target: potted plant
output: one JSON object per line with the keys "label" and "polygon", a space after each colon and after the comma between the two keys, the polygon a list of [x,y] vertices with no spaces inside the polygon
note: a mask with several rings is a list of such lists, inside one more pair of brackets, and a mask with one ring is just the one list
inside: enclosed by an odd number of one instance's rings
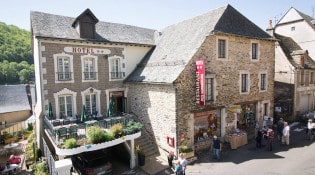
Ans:
{"label": "potted plant", "polygon": [[182,153],[183,157],[188,158],[194,157],[194,153],[193,149],[189,146],[187,145],[181,145],[179,148],[179,152]]}
{"label": "potted plant", "polygon": [[136,150],[138,157],[138,165],[140,166],[144,166],[145,162],[145,154],[142,149],[141,149],[139,145],[136,146]]}

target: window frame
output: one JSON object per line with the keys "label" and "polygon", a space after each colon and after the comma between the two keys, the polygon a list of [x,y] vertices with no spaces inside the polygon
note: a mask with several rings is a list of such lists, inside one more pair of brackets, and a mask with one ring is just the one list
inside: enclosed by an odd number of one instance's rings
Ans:
{"label": "window frame", "polygon": [[[215,86],[215,74],[206,74],[205,79],[206,79],[205,83],[206,91],[206,101],[211,101],[209,102],[215,101],[215,91],[216,93]],[[211,88],[211,94],[209,99],[209,84],[208,80],[211,80],[210,84]]]}
{"label": "window frame", "polygon": [[[259,82],[258,86],[259,88],[259,92],[266,92],[268,89],[268,76],[267,71],[261,71],[258,76]],[[263,79],[263,75],[265,76]]]}
{"label": "window frame", "polygon": [[[250,83],[251,85],[250,79],[250,75],[249,71],[243,70],[244,71],[240,71],[239,76],[239,90],[240,94],[249,94],[250,92]],[[244,81],[243,79],[246,74],[245,85],[246,91],[243,91],[244,87],[243,84],[244,86]]]}
{"label": "window frame", "polygon": [[[251,61],[259,61],[260,59],[260,43],[258,41],[254,40],[252,40],[250,46],[251,46],[250,49],[250,57]],[[253,49],[253,47],[255,44],[255,49]]]}
{"label": "window frame", "polygon": [[65,88],[60,91],[56,93],[54,93],[54,98],[56,103],[54,104],[56,104],[55,108],[56,106],[56,111],[57,117],[61,118],[60,117],[60,106],[59,97],[62,96],[71,96],[72,98],[72,116],[67,116],[70,117],[74,117],[77,113],[76,103],[76,99],[77,93],[66,88]]}
{"label": "window frame", "polygon": [[[82,74],[82,82],[96,82],[100,81],[98,79],[98,57],[93,55],[83,55],[85,56],[81,56]],[[86,79],[85,76],[85,67],[87,59],[92,59],[93,64],[94,68],[95,78],[93,79]],[[90,73],[91,73],[90,69],[89,72]]]}
{"label": "window frame", "polygon": [[97,115],[101,115],[100,113],[101,109],[100,98],[101,94],[101,90],[96,89],[91,87],[88,88],[81,92],[82,102],[82,104],[86,106],[87,108],[86,99],[86,95],[88,95],[95,94],[96,100],[96,109]]}
{"label": "window frame", "polygon": [[[73,56],[68,54],[62,53],[58,53],[60,54],[55,54],[53,55],[54,61],[55,78],[55,83],[73,83],[74,81],[73,64]],[[67,59],[65,58],[69,59],[69,70],[70,76],[69,80],[59,80],[59,73],[58,75],[59,69],[59,60],[60,58]]]}
{"label": "window frame", "polygon": [[[218,38],[217,36],[216,43],[216,56],[217,54],[216,58],[219,60],[228,60],[228,55],[229,57],[228,50],[229,45],[228,42],[228,38],[226,37],[219,36]],[[220,41],[224,41],[224,55],[221,55],[221,53],[222,49],[221,51]]]}
{"label": "window frame", "polygon": [[[124,66],[123,57],[115,55],[113,56],[108,58],[109,70],[109,81],[119,81],[124,79],[125,78],[125,74],[123,64]],[[117,76],[112,76],[114,74]]]}

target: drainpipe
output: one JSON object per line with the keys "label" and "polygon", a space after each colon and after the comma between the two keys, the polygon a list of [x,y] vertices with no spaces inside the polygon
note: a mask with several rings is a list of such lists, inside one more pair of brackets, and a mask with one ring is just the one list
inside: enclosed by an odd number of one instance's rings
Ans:
{"label": "drainpipe", "polygon": [[131,150],[130,155],[131,155],[130,158],[130,168],[132,169],[136,167],[136,163],[135,148],[135,142],[133,138],[131,141],[130,139],[130,144],[131,142],[130,147],[130,152]]}

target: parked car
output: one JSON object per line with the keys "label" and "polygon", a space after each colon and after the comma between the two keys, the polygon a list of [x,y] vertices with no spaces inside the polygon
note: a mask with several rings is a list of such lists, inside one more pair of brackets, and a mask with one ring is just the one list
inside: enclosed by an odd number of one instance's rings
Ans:
{"label": "parked car", "polygon": [[72,162],[74,171],[78,173],[80,175],[112,175],[112,164],[108,159],[108,155],[106,151],[104,150],[97,150],[99,151],[84,152],[77,155],[71,157]]}

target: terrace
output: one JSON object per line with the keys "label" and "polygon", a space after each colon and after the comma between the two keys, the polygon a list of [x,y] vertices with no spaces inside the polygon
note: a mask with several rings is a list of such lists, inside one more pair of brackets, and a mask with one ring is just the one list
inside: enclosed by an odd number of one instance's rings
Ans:
{"label": "terrace", "polygon": [[[54,147],[57,155],[72,155],[87,151],[91,151],[105,148],[119,144],[128,140],[133,140],[141,136],[141,131],[142,125],[134,121],[134,115],[124,113],[124,114],[118,116],[110,117],[88,117],[87,121],[82,121],[77,118],[72,117],[64,119],[54,119],[50,120],[46,115],[44,118],[44,131],[50,140]],[[93,143],[88,139],[87,134],[90,127],[94,126],[102,129],[102,132],[107,133],[112,129],[110,128],[117,124],[121,124],[123,129],[123,133],[119,136],[104,142],[98,143]],[[70,149],[65,149],[65,142],[74,137],[77,146]],[[129,127],[134,124],[141,127]]]}

